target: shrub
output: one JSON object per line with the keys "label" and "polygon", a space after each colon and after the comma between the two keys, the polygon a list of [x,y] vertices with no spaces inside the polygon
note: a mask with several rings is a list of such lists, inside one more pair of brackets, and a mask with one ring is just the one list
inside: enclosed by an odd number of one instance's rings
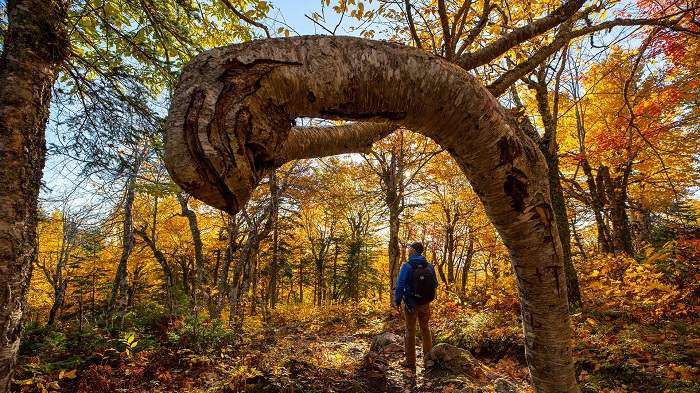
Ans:
{"label": "shrub", "polygon": [[199,353],[208,353],[215,352],[228,345],[235,344],[239,339],[239,335],[235,332],[227,327],[224,322],[217,320],[207,320],[201,316],[192,316],[186,318],[180,328],[173,331],[169,332],[168,337],[169,342],[179,348],[187,348]]}

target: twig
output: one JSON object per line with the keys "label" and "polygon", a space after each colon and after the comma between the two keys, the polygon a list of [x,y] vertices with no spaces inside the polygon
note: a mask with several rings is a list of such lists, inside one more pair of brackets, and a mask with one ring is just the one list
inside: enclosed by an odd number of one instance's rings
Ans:
{"label": "twig", "polygon": [[265,25],[250,18],[243,13],[238,10],[231,4],[229,0],[221,0],[225,6],[239,18],[252,25],[261,29],[265,32],[267,38],[271,38],[271,35],[268,29]]}

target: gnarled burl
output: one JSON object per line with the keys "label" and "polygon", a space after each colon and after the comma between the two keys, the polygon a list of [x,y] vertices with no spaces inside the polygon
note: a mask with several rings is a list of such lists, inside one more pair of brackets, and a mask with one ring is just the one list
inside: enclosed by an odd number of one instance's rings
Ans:
{"label": "gnarled burl", "polygon": [[[566,291],[559,239],[549,200],[546,164],[537,147],[518,128],[488,91],[466,71],[444,60],[416,49],[393,44],[346,37],[321,37],[314,36],[259,41],[213,49],[199,55],[185,68],[172,102],[166,128],[166,164],[175,181],[190,194],[215,207],[234,213],[244,205],[261,178],[268,170],[289,159],[340,153],[370,144],[390,127],[375,123],[385,121],[420,132],[434,140],[449,152],[467,176],[508,249],[517,281],[525,336],[526,355],[534,384],[539,392],[576,392]],[[344,129],[322,130],[291,130],[297,117],[308,117],[357,121]]]}

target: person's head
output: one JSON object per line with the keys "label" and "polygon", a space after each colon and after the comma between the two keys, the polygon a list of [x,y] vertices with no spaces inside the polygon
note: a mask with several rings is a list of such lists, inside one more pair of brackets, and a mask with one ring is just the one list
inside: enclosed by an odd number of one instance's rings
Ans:
{"label": "person's head", "polygon": [[419,242],[414,242],[409,245],[408,248],[409,255],[420,255],[422,254],[424,250],[424,246]]}

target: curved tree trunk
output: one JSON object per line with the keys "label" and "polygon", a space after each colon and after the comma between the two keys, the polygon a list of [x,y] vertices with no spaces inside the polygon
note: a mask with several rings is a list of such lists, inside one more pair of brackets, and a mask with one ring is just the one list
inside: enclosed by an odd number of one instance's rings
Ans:
{"label": "curved tree trunk", "polygon": [[561,245],[550,201],[546,162],[537,146],[522,133],[490,93],[469,74],[453,64],[419,50],[389,43],[344,37],[298,37],[286,39],[265,40],[214,49],[201,54],[186,67],[172,102],[166,129],[166,163],[174,179],[181,187],[206,203],[230,212],[240,210],[265,172],[274,166],[275,157],[285,144],[293,120],[298,117],[319,117],[331,119],[368,120],[388,119],[429,136],[449,152],[467,176],[509,251],[517,280],[525,335],[526,355],[534,384],[539,392],[577,392],[571,346],[571,335]]}
{"label": "curved tree trunk", "polygon": [[8,19],[0,62],[0,178],[2,182],[0,186],[0,393],[9,391],[19,346],[25,299],[31,276],[32,266],[37,254],[36,232],[38,195],[45,158],[45,130],[48,117],[52,86],[56,77],[56,68],[68,54],[68,41],[61,25],[67,9],[63,3],[55,0],[17,0],[6,3]]}

